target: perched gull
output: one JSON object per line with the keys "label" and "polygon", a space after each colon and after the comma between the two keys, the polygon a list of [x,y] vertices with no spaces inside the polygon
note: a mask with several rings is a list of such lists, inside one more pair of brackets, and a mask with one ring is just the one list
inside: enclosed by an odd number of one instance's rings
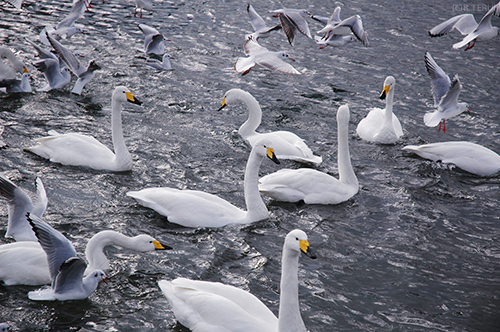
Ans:
{"label": "perched gull", "polygon": [[261,122],[262,115],[262,111],[258,102],[251,94],[246,91],[239,89],[230,89],[225,93],[220,110],[228,106],[241,102],[248,108],[248,118],[239,128],[238,133],[249,146],[254,147],[261,138],[265,137],[272,141],[275,148],[277,157],[281,159],[289,159],[304,163],[309,163],[319,165],[322,161],[322,157],[314,155],[312,151],[302,139],[294,133],[287,131],[277,131],[265,133],[260,133],[256,131]]}
{"label": "perched gull", "polygon": [[281,29],[281,25],[277,25],[272,27],[267,27],[263,19],[255,10],[251,4],[247,4],[247,10],[250,20],[250,22],[255,32],[247,36],[247,39],[250,35],[256,42],[260,37],[267,37],[270,32]]}
{"label": "perched gull", "polygon": [[37,239],[26,219],[26,213],[29,212],[36,216],[41,217],[46,209],[48,202],[45,189],[41,179],[37,177],[35,181],[36,192],[37,199],[33,202],[30,198],[24,191],[2,175],[0,175],[0,195],[4,197],[7,201],[9,214],[7,232],[5,237],[11,237],[18,241],[37,241]]}
{"label": "perched gull", "polygon": [[383,90],[380,96],[380,99],[386,99],[386,109],[376,108],[371,109],[367,116],[359,122],[357,129],[357,133],[362,140],[383,144],[394,144],[403,134],[401,123],[397,117],[393,112],[393,102],[395,86],[395,78],[389,75],[385,80]]}
{"label": "perched gull", "polygon": [[77,33],[82,33],[82,28],[73,26],[78,19],[82,17],[90,2],[89,0],[74,0],[72,6],[70,13],[57,25],[56,29],[49,25],[46,26],[41,32],[39,36],[40,41],[44,44],[50,46],[50,42],[47,38],[47,34],[51,36],[56,39],[66,39],[72,36]]}
{"label": "perched gull", "polygon": [[486,13],[478,24],[475,20],[473,14],[463,14],[455,16],[440,24],[434,27],[429,31],[429,35],[433,37],[437,37],[445,35],[454,29],[458,30],[461,34],[465,36],[463,40],[453,45],[453,49],[459,49],[467,44],[466,50],[473,48],[477,40],[482,41],[491,39],[497,36],[500,32],[499,28],[491,26],[491,20],[493,15],[499,17],[500,15],[500,2],[490,8],[490,10]]}
{"label": "perched gull", "polygon": [[136,17],[138,9],[140,12],[140,18],[142,18],[143,14],[143,9],[150,11],[152,11],[153,7],[152,0],[135,0],[136,8],[135,6],[134,17]]}
{"label": "perched gull", "polygon": [[83,278],[84,272],[87,266],[86,262],[82,259],[78,257],[74,248],[70,241],[61,233],[53,228],[41,219],[28,213],[27,218],[35,233],[41,246],[46,253],[52,282],[51,288],[44,288],[34,291],[28,292],[28,298],[37,301],[53,301],[80,300],[88,298],[96,289],[100,281],[106,282],[107,275],[101,270],[96,270],[90,273],[87,277]]}
{"label": "perched gull", "polygon": [[296,229],[289,232],[285,239],[282,252],[279,310],[278,317],[263,303],[251,293],[230,285],[214,282],[178,278],[171,281],[163,280],[158,281],[159,286],[169,303],[177,320],[192,331],[209,331],[282,332],[305,332],[306,328],[301,316],[299,300],[299,257],[301,252],[312,259],[316,258],[309,245],[307,234],[301,230]]}
{"label": "perched gull", "polygon": [[465,111],[468,111],[468,103],[459,103],[458,99],[461,89],[461,85],[457,74],[451,82],[450,79],[446,74],[437,64],[428,51],[425,56],[425,62],[427,70],[431,78],[431,89],[434,100],[434,105],[438,109],[433,112],[429,112],[424,115],[424,124],[431,127],[439,126],[438,130],[441,130],[441,125],[443,125],[443,132],[446,132],[446,127],[445,120],[458,115]]}
{"label": "perched gull", "polygon": [[101,68],[94,60],[90,61],[86,69],[84,66],[83,67],[74,54],[56,40],[47,34],[47,38],[52,46],[56,51],[59,57],[66,63],[68,67],[78,78],[71,92],[80,95],[84,87],[94,76],[94,71]]}
{"label": "perched gull", "polygon": [[297,30],[309,38],[313,39],[308,26],[307,22],[301,14],[309,14],[306,10],[300,9],[281,9],[270,11],[274,17],[278,17],[281,23],[281,26],[287,37],[289,42],[292,47],[296,34]]}
{"label": "perched gull", "polygon": [[164,54],[165,50],[165,38],[159,31],[154,28],[144,24],[139,24],[139,29],[143,32],[144,36],[144,50],[147,55],[152,54],[156,55],[160,57]]}
{"label": "perched gull", "polygon": [[[325,42],[331,38],[335,35],[344,36],[348,36],[352,34],[366,46],[369,46],[369,44],[366,33],[363,28],[361,17],[358,15],[354,15],[344,20],[340,20],[340,7],[337,7],[332,15],[326,23],[325,27],[317,32],[317,34],[323,34],[319,40]],[[316,16],[316,20],[324,21],[322,19],[318,19]]]}
{"label": "perched gull", "polygon": [[21,77],[21,80],[14,79],[12,80],[6,80],[2,81],[2,85],[3,85],[0,89],[7,93],[29,92],[33,91],[30,84],[30,80],[31,76],[28,71],[29,70],[25,69]]}
{"label": "perched gull", "polygon": [[284,60],[289,60],[294,61],[294,59],[290,57],[288,53],[282,51],[272,52],[258,44],[257,42],[250,38],[249,37],[243,46],[245,53],[248,57],[239,57],[234,66],[235,71],[243,76],[245,75],[257,64],[268,69],[287,74],[294,74],[299,75],[302,74],[290,64],[283,61]]}
{"label": "perched gull", "polygon": [[418,146],[412,145],[403,147],[403,149],[414,153],[423,158],[435,161],[441,161],[444,163],[451,163],[464,170],[470,173],[482,176],[490,176],[500,172],[500,156],[492,150],[480,145],[464,141],[450,141],[445,142],[426,144]]}
{"label": "perched gull", "polygon": [[172,57],[168,54],[164,54],[162,58],[162,62],[156,59],[148,58],[146,61],[146,65],[159,70],[173,70],[171,66],[170,59],[172,59]]}
{"label": "perched gull", "polygon": [[[12,84],[11,83],[11,80],[16,79],[16,72],[23,73],[27,71],[26,67],[15,55],[10,49],[6,47],[0,46],[0,87]],[[4,63],[3,59],[8,59],[11,65]]]}

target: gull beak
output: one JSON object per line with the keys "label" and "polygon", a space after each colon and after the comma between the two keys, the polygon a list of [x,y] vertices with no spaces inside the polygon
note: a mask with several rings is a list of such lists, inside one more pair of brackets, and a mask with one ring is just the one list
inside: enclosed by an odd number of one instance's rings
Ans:
{"label": "gull beak", "polygon": [[102,279],[103,282],[107,284],[108,284],[107,280],[110,279],[106,276],[103,276]]}
{"label": "gull beak", "polygon": [[291,61],[297,61],[293,58],[291,57],[287,58]]}
{"label": "gull beak", "polygon": [[225,98],[224,96],[221,107],[217,110],[220,111],[227,106],[225,99]]}

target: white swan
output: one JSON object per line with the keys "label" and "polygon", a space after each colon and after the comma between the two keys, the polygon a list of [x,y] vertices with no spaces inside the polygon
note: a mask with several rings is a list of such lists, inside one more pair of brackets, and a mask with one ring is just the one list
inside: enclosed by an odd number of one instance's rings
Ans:
{"label": "white swan", "polygon": [[276,154],[279,159],[289,159],[305,163],[310,163],[318,165],[322,162],[322,157],[314,155],[310,148],[304,142],[300,137],[288,131],[278,131],[266,133],[259,133],[255,131],[261,123],[262,115],[262,111],[259,104],[255,98],[249,93],[240,89],[231,89],[226,92],[223,99],[222,106],[218,109],[220,110],[229,105],[239,101],[245,104],[249,112],[248,118],[240,127],[238,131],[239,135],[245,140],[247,144],[253,147],[256,142],[261,138],[265,137],[272,141]]}
{"label": "white swan", "polygon": [[421,145],[420,146],[410,145],[403,147],[403,150],[408,150],[420,156],[420,157],[434,161],[441,161],[444,163],[451,163],[464,170],[470,173],[482,176],[488,176],[496,174],[500,171],[500,156],[492,150],[480,145],[464,141],[451,141]]}
{"label": "white swan", "polygon": [[282,169],[274,173],[265,176],[261,178],[259,188],[260,192],[278,201],[293,202],[297,202],[301,200],[308,204],[338,204],[349,199],[357,193],[359,189],[358,181],[351,164],[348,142],[349,109],[347,105],[343,105],[338,109],[337,116],[338,138],[338,160],[339,180],[327,174],[314,169],[307,168],[293,169]]}
{"label": "white swan", "polygon": [[[27,72],[26,66],[19,60],[17,58],[13,52],[9,48],[5,47],[0,47],[0,86],[4,86],[2,82],[8,82],[16,78],[16,72],[22,73]],[[10,65],[3,62],[3,59],[6,59],[10,61]]]}
{"label": "white swan", "polygon": [[163,280],[159,281],[159,286],[169,302],[178,321],[185,326],[195,332],[210,331],[283,332],[305,332],[306,329],[300,313],[298,293],[298,268],[299,256],[301,251],[310,257],[315,258],[310,249],[306,233],[300,230],[293,230],[286,236],[283,248],[280,290],[279,319],[260,300],[250,293],[235,287],[216,282],[197,281],[181,278],[170,281]]}
{"label": "white swan", "polygon": [[0,174],[0,195],[4,197],[7,201],[9,214],[7,231],[5,237],[11,237],[18,241],[38,241],[31,227],[26,219],[26,213],[29,212],[41,218],[47,207],[48,201],[45,189],[41,179],[37,177],[35,181],[36,193],[37,198],[34,203],[27,194],[4,176]]}
{"label": "white swan", "polygon": [[142,205],[150,208],[167,217],[169,221],[186,227],[222,227],[229,224],[245,224],[268,218],[268,210],[261,197],[258,188],[258,174],[261,163],[266,156],[275,162],[279,163],[272,148],[272,142],[265,138],[258,141],[252,149],[246,165],[244,180],[244,193],[247,210],[243,210],[233,205],[227,201],[214,195],[200,191],[192,190],[182,190],[164,187],[160,188],[149,188],[138,191],[127,192],[127,196],[134,198]]}
{"label": "white swan", "polygon": [[[51,283],[51,278],[45,252],[38,242],[22,241],[8,244],[0,245],[0,280],[7,285],[42,285]],[[156,250],[171,249],[170,247],[162,244],[151,236],[144,234],[133,237],[129,237],[118,232],[108,230],[104,230],[94,235],[88,242],[86,246],[85,253],[88,265],[84,272],[84,276],[96,270],[110,270],[109,262],[104,253],[104,247],[113,245],[140,252],[144,252]]]}
{"label": "white swan", "polygon": [[49,132],[50,136],[37,139],[38,145],[25,149],[51,161],[60,163],[65,165],[82,166],[100,170],[108,170],[118,172],[131,170],[132,166],[132,159],[125,144],[122,130],[121,111],[123,102],[130,102],[138,105],[142,104],[125,86],[120,86],[114,89],[112,97],[112,115],[111,119],[112,125],[112,137],[115,153],[94,138],[90,136],[74,133],[60,134],[54,131]]}
{"label": "white swan", "polygon": [[395,114],[393,114],[393,103],[395,83],[394,77],[388,76],[384,82],[384,87],[380,97],[382,99],[386,99],[386,105],[385,109],[373,108],[364,119],[361,120],[357,127],[357,134],[364,140],[384,144],[394,144],[403,134],[401,125]]}

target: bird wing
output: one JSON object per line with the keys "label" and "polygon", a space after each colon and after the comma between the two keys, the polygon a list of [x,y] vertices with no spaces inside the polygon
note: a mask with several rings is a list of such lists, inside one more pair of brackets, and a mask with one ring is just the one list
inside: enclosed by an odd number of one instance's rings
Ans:
{"label": "bird wing", "polygon": [[80,75],[87,70],[84,66],[83,67],[76,57],[73,52],[72,52],[67,48],[60,43],[54,38],[50,34],[46,34],[47,38],[52,46],[55,50],[59,57],[67,64],[70,69],[76,76],[80,76]]}
{"label": "bird wing", "polygon": [[54,286],[54,293],[64,293],[78,289],[82,287],[82,280],[85,270],[87,266],[86,262],[82,259],[78,257],[71,257],[66,260],[61,264],[59,269],[59,273],[56,278]]}
{"label": "bird wing", "polygon": [[363,28],[362,20],[360,16],[358,15],[354,15],[337,24],[333,30],[332,30],[334,34],[337,29],[341,29],[344,27],[348,27],[351,31],[356,37],[359,40],[366,46],[369,46],[369,44],[366,33]]}
{"label": "bird wing", "polygon": [[146,48],[146,53],[148,54],[153,53],[158,55],[162,55],[164,52],[164,36],[161,34],[156,34],[152,36],[151,40],[148,44]]}
{"label": "bird wing", "polygon": [[256,12],[251,4],[247,4],[247,10],[250,20],[250,22],[255,32],[256,31],[263,30],[267,28],[265,22],[260,15]]}
{"label": "bird wing", "polygon": [[261,56],[255,59],[256,63],[266,68],[284,73],[289,74],[294,74],[298,75],[302,74],[298,71],[290,64],[277,57],[274,54],[270,53],[269,54]]}
{"label": "bird wing", "polygon": [[439,104],[439,108],[442,110],[451,107],[455,106],[458,102],[458,98],[461,90],[461,84],[459,80],[458,75],[455,75],[451,83],[451,85],[448,91],[441,99]]}
{"label": "bird wing", "polygon": [[481,27],[486,26],[491,27],[491,22],[492,16],[496,16],[499,17],[500,15],[500,2],[495,5],[496,6],[491,7],[489,11],[483,16],[476,29],[480,29]]}
{"label": "bird wing", "polygon": [[311,39],[313,38],[310,32],[307,22],[300,13],[301,12],[295,11],[287,11],[283,14],[279,16],[286,16],[286,17],[301,33],[305,35],[309,38]]}
{"label": "bird wing", "polygon": [[27,213],[27,219],[34,231],[42,248],[46,252],[49,266],[49,270],[53,283],[59,273],[60,266],[68,259],[72,257],[76,257],[76,252],[73,246],[67,238],[61,233],[53,228],[40,218],[33,214]]}
{"label": "bird wing", "polygon": [[72,8],[69,14],[57,25],[57,29],[64,28],[68,28],[72,26],[76,21],[77,20],[82,17],[87,7],[86,2],[86,1],[91,2],[87,0],[75,0],[73,3]]}
{"label": "bird wing", "polygon": [[37,51],[40,58],[41,59],[58,59],[57,56],[53,53],[40,47],[30,40],[28,39],[26,39],[36,50]]}
{"label": "bird wing", "polygon": [[32,211],[33,214],[41,218],[46,209],[48,204],[48,200],[44,186],[42,181],[38,176],[35,181],[35,184],[37,192],[37,199],[34,203],[34,205]]}
{"label": "bird wing", "polygon": [[430,36],[435,37],[441,36],[446,34],[453,30],[453,29],[457,29],[462,35],[466,35],[474,31],[478,25],[474,18],[473,14],[462,14],[453,17],[432,28],[429,32]]}
{"label": "bird wing", "polygon": [[33,65],[39,70],[44,73],[45,76],[48,81],[50,86],[54,85],[56,80],[59,78],[60,74],[59,60],[51,59],[44,59],[33,62]]}
{"label": "bird wing", "polygon": [[431,91],[433,95],[434,101],[434,105],[437,106],[440,102],[443,96],[449,91],[451,83],[450,79],[446,73],[440,68],[432,57],[429,52],[426,52],[425,57],[425,62],[427,70],[431,78]]}
{"label": "bird wing", "polygon": [[252,38],[248,38],[243,46],[244,51],[247,56],[250,55],[254,55],[265,52],[269,52],[267,48],[264,47],[259,44],[254,40]]}
{"label": "bird wing", "polygon": [[234,68],[235,70],[238,74],[243,73],[243,75],[247,73],[255,64],[254,57],[251,56],[246,58],[244,57],[239,57],[235,63]]}

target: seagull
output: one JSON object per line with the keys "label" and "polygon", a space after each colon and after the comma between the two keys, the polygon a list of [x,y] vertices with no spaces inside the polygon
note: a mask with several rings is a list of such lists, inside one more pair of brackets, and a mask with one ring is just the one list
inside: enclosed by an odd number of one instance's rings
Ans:
{"label": "seagull", "polygon": [[[354,15],[344,20],[340,20],[340,7],[336,7],[332,15],[326,23],[325,27],[317,32],[317,34],[323,34],[320,40],[325,41],[329,40],[333,35],[349,36],[351,33],[366,46],[369,46],[369,44],[366,33],[363,28],[362,20],[359,15]],[[324,18],[321,16],[319,20],[317,16],[315,19],[324,22]]]}
{"label": "seagull", "polygon": [[40,41],[44,44],[49,46],[51,44],[47,38],[47,34],[57,39],[66,39],[72,36],[77,33],[83,33],[83,30],[79,27],[72,26],[78,19],[82,17],[85,11],[88,7],[90,3],[90,0],[74,0],[72,6],[70,13],[57,25],[56,29],[49,25],[46,26],[41,32],[39,36]]}
{"label": "seagull", "polygon": [[5,176],[0,174],[0,195],[4,197],[7,201],[9,214],[7,232],[5,237],[11,237],[18,241],[37,241],[37,239],[26,219],[26,213],[30,213],[41,218],[48,205],[48,201],[45,189],[42,181],[38,176],[35,181],[36,193],[37,198],[34,202],[24,191],[9,180]]}
{"label": "seagull", "polygon": [[256,42],[260,37],[266,37],[273,31],[281,29],[281,25],[277,25],[273,27],[267,27],[263,19],[255,10],[251,4],[247,4],[247,10],[250,20],[250,22],[255,32],[247,36],[247,39],[250,35]]}
{"label": "seagull", "polygon": [[66,63],[68,67],[78,78],[71,92],[75,94],[81,95],[82,91],[84,87],[94,76],[95,70],[102,69],[94,60],[90,61],[87,68],[83,67],[74,54],[47,33],[47,37],[50,43],[55,50],[59,57]]}
{"label": "seagull", "polygon": [[445,120],[458,115],[467,110],[468,112],[468,107],[467,103],[459,103],[458,100],[461,88],[461,84],[457,74],[451,82],[447,74],[440,68],[432,57],[429,52],[426,52],[425,57],[425,62],[427,70],[431,78],[431,89],[434,100],[434,105],[438,109],[433,112],[429,112],[424,115],[424,124],[432,128],[439,124],[438,132],[440,130],[442,125],[444,133],[446,130]]}
{"label": "seagull", "polygon": [[61,89],[66,85],[70,83],[71,79],[70,69],[67,67],[65,62],[60,59],[57,55],[40,47],[31,41],[27,40],[37,51],[40,59],[32,63],[37,69],[43,73],[48,82],[46,86],[36,90],[39,91],[49,91],[53,89]]}
{"label": "seagull", "polygon": [[274,70],[283,73],[300,75],[301,73],[288,63],[287,63],[282,60],[288,60],[295,61],[288,53],[280,51],[276,52],[270,52],[267,48],[263,47],[251,38],[248,38],[243,47],[245,52],[248,57],[239,57],[234,66],[235,71],[243,76],[245,75],[257,64],[271,70]]}
{"label": "seagull", "polygon": [[139,28],[143,33],[145,37],[144,42],[144,49],[145,53],[149,55],[152,54],[156,55],[160,57],[164,54],[165,48],[165,39],[163,35],[156,29],[145,24],[139,24]]}
{"label": "seagull", "polygon": [[53,301],[80,300],[85,299],[91,295],[97,287],[100,281],[106,282],[107,276],[102,270],[96,270],[83,279],[83,275],[87,265],[85,261],[77,256],[74,247],[65,236],[38,217],[28,213],[27,219],[34,231],[42,248],[46,252],[52,283],[51,288],[42,288],[28,293],[28,298],[35,301]]}
{"label": "seagull", "polygon": [[310,32],[307,21],[303,18],[302,14],[309,14],[306,10],[302,9],[286,9],[281,9],[270,11],[274,17],[278,17],[281,23],[281,26],[286,35],[291,46],[293,46],[293,44],[297,30],[306,36],[311,39],[313,38]]}
{"label": "seagull", "polygon": [[138,9],[139,9],[140,13],[140,18],[142,18],[143,14],[143,9],[150,11],[153,9],[152,0],[135,0],[136,5],[134,13],[134,17],[136,17]]}
{"label": "seagull", "polygon": [[148,58],[146,61],[146,65],[159,70],[165,70],[170,71],[168,70],[173,70],[171,66],[170,59],[172,59],[172,57],[168,54],[164,54],[162,58],[162,62],[156,59]]}
{"label": "seagull", "polygon": [[2,86],[0,89],[1,90],[7,93],[31,92],[32,92],[32,89],[30,84],[30,80],[31,76],[26,68],[25,68],[20,80],[16,79],[8,80],[3,80],[2,82]]}
{"label": "seagull", "polygon": [[463,14],[455,16],[440,24],[434,27],[429,32],[430,37],[437,37],[445,35],[454,29],[458,30],[461,34],[465,36],[461,42],[456,43],[451,46],[455,49],[459,49],[466,45],[465,51],[466,51],[474,47],[477,40],[483,41],[491,39],[497,36],[500,32],[499,28],[491,26],[491,20],[493,16],[500,17],[500,2],[490,8],[490,10],[486,13],[478,24],[472,14]]}
{"label": "seagull", "polygon": [[324,40],[321,36],[317,35],[314,36],[314,38],[315,42],[319,45],[319,49],[323,49],[329,46],[338,47],[344,46],[346,43],[351,42],[355,42],[358,40],[352,35],[334,35],[332,34],[328,39]]}

